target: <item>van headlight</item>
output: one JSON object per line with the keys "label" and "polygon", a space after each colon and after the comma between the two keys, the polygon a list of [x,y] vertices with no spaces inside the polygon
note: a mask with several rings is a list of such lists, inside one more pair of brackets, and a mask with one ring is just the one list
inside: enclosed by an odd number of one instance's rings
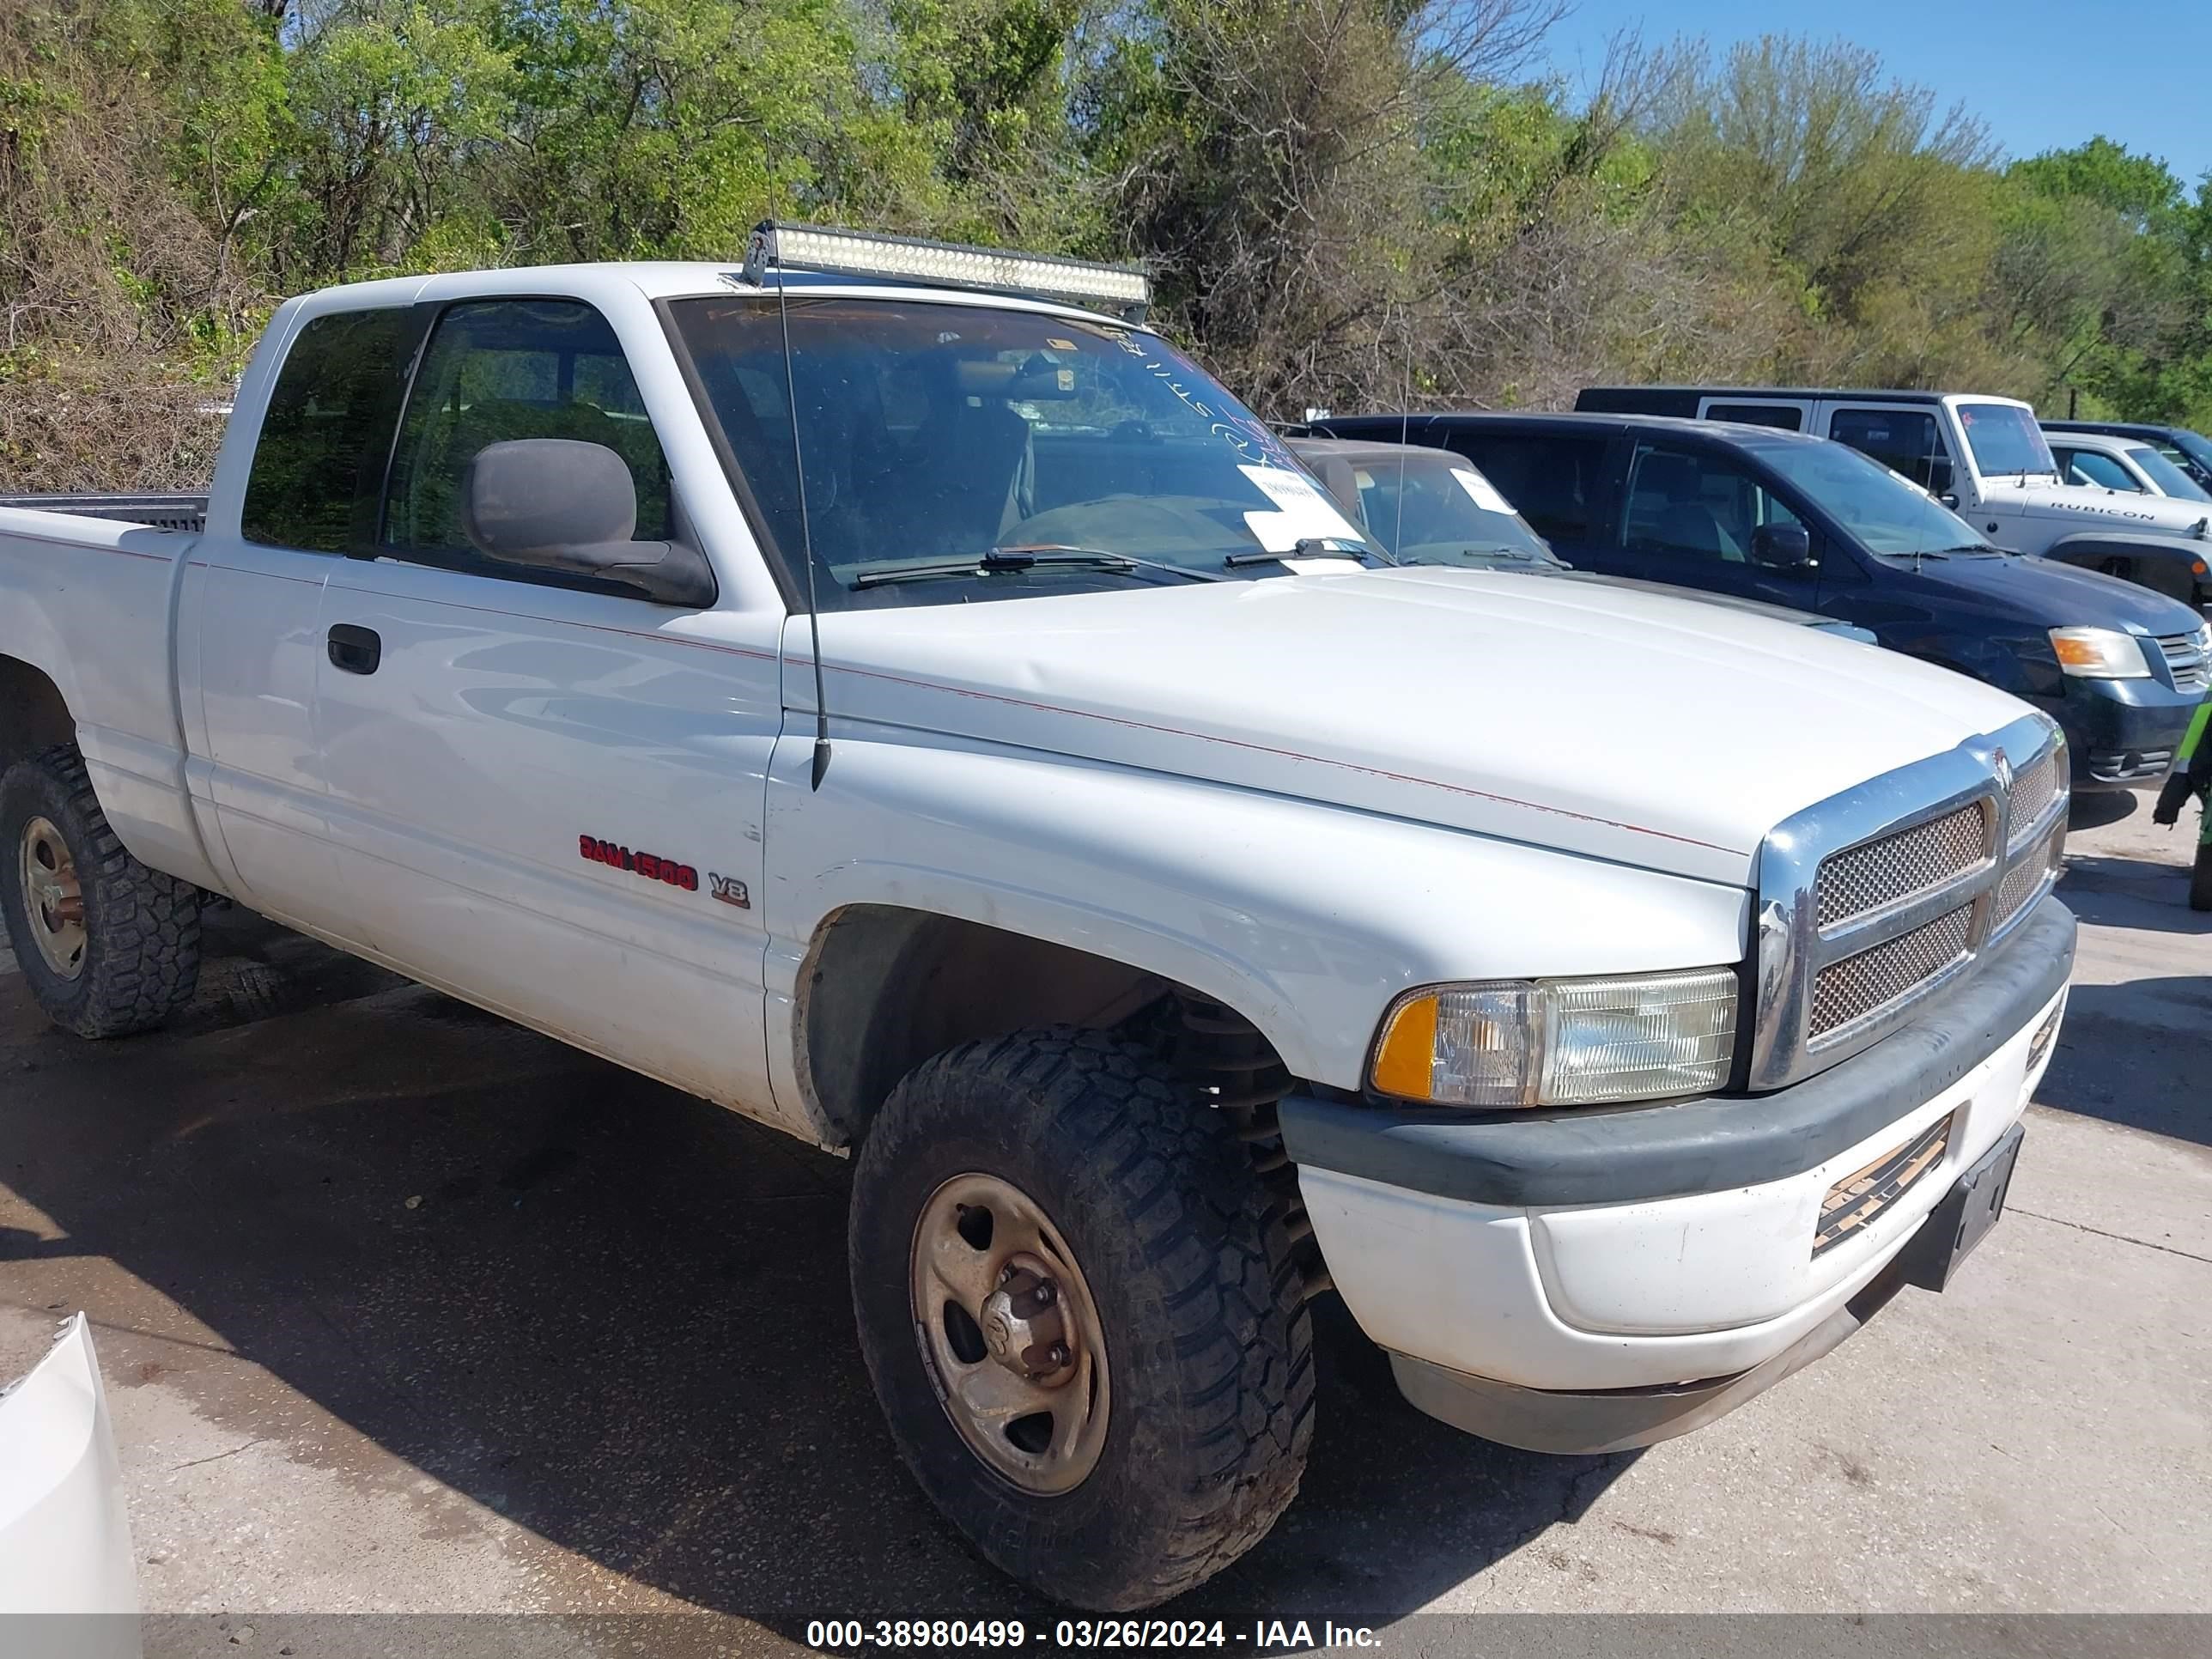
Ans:
{"label": "van headlight", "polygon": [[1730,968],[1542,981],[1509,981],[1427,988],[1398,998],[1384,1017],[1370,1069],[1370,1083],[1378,1093],[1425,1103],[1486,1108],[1524,1108],[1660,1098],[1710,1091],[1726,1083],[1734,1053],[1739,975]]}
{"label": "van headlight", "polygon": [[2121,630],[2094,627],[2057,627],[2049,629],[2051,643],[2063,672],[2069,676],[2113,679],[2148,678],[2151,672],[2145,644],[2138,637]]}

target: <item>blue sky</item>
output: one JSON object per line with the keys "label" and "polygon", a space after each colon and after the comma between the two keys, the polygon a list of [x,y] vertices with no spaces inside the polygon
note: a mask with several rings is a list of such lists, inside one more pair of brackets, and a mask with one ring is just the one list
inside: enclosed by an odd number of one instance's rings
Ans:
{"label": "blue sky", "polygon": [[2014,156],[2068,146],[2101,132],[2135,150],[2161,156],[2191,189],[2212,164],[2212,4],[2203,0],[2158,0],[2123,6],[2104,0],[1851,0],[1845,3],[1778,0],[1764,5],[1735,0],[1577,0],[1576,10],[1547,42],[1549,66],[1580,86],[1596,75],[1609,36],[1624,27],[1640,27],[1648,46],[1683,35],[1707,37],[1717,52],[1735,40],[1773,32],[1844,39],[1879,52],[1893,76],[1932,88],[1943,106],[1958,100],[1984,121],[1995,140]]}

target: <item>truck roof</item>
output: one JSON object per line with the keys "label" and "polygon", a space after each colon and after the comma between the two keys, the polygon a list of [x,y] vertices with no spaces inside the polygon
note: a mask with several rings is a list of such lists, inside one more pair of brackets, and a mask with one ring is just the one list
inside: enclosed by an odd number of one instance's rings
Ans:
{"label": "truck roof", "polygon": [[590,298],[616,289],[654,300],[769,294],[783,290],[821,296],[903,299],[929,303],[982,305],[1085,319],[1121,328],[1141,327],[1121,318],[1066,303],[991,290],[939,286],[884,277],[857,277],[792,270],[773,271],[763,283],[749,280],[740,261],[597,262],[502,268],[381,279],[328,287],[301,296],[297,305],[309,313],[472,298],[532,296]]}

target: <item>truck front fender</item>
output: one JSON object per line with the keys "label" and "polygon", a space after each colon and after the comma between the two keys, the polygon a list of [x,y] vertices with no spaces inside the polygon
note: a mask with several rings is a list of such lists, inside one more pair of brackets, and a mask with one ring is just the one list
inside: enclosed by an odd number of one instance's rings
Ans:
{"label": "truck front fender", "polygon": [[2120,531],[2081,532],[2059,539],[2043,556],[2052,560],[2118,576],[2195,607],[2212,589],[2212,570],[2208,570],[2208,558],[2212,556],[2212,542],[2184,536]]}
{"label": "truck front fender", "polygon": [[823,788],[809,789],[810,740],[786,737],[770,769],[766,870],[770,1049],[779,1088],[796,1087],[800,988],[819,935],[843,911],[870,905],[953,918],[1121,963],[1225,1003],[1255,1024],[1297,1077],[1348,1089],[1361,1086],[1368,1047],[1389,1002],[1408,988],[1449,981],[1614,973],[1733,964],[1745,954],[1749,902],[1745,890],[1377,815],[1156,773],[882,728],[839,734]]}

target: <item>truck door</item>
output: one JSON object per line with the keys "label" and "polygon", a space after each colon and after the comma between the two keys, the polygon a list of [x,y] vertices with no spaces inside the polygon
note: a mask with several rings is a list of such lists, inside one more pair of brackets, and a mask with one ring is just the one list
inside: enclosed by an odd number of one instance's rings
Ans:
{"label": "truck door", "polygon": [[764,1064],[761,871],[767,765],[781,723],[778,647],[782,611],[662,605],[627,587],[490,562],[473,550],[461,527],[465,471],[478,451],[495,441],[546,436],[604,445],[624,459],[637,488],[639,539],[691,535],[659,432],[671,419],[695,419],[663,341],[654,410],[612,325],[580,300],[498,300],[453,302],[432,322],[398,428],[371,560],[348,561],[331,576],[319,620],[327,647],[316,695],[334,838],[361,948],[411,975],[704,1097],[773,1117]]}
{"label": "truck door", "polygon": [[1811,531],[1741,459],[1723,449],[1639,439],[1630,459],[1625,499],[1611,567],[1620,574],[1809,611],[1818,609],[1818,568],[1794,554],[1797,546],[1810,543]]}
{"label": "truck door", "polygon": [[229,860],[238,896],[278,919],[320,928],[343,920],[314,724],[314,690],[325,647],[318,626],[324,583],[345,562],[364,466],[382,465],[413,319],[407,306],[317,315],[297,329],[276,373],[241,492],[228,468],[211,499],[208,529],[189,557],[177,626],[191,793],[209,805],[218,839],[210,854]]}

